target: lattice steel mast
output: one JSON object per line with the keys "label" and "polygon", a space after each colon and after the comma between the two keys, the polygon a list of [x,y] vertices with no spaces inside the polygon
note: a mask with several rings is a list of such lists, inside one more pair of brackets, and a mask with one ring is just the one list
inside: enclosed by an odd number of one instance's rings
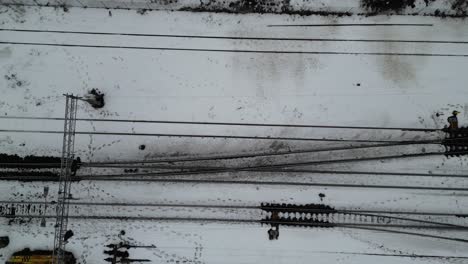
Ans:
{"label": "lattice steel mast", "polygon": [[67,229],[69,209],[69,203],[71,183],[72,167],[74,159],[74,148],[76,124],[77,102],[79,98],[73,95],[64,94],[66,99],[65,115],[62,153],[61,162],[61,169],[60,173],[58,197],[56,207],[56,219],[54,241],[54,251],[53,264],[64,264],[65,258],[65,245],[64,236]]}

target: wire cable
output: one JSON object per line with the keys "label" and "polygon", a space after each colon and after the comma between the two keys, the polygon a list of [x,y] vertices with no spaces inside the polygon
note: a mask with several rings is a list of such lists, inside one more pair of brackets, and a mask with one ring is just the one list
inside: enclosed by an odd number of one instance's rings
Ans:
{"label": "wire cable", "polygon": [[298,41],[321,42],[379,42],[402,43],[425,43],[448,44],[468,44],[468,41],[434,40],[406,40],[384,39],[347,39],[325,38],[295,38],[273,37],[260,37],[238,36],[225,36],[203,35],[188,35],[166,34],[131,33],[105,32],[74,31],[58,30],[49,30],[27,29],[0,28],[0,31],[35,33],[46,33],[69,34],[97,35],[143,37],[179,38],[198,39],[207,39],[240,40],[249,40],[272,41]]}
{"label": "wire cable", "polygon": [[215,180],[171,179],[160,179],[162,178],[155,179],[153,178],[149,179],[121,178],[90,177],[75,177],[76,180],[105,181],[116,181],[121,182],[125,181],[136,182],[150,182],[173,183],[203,184],[217,184],[240,185],[259,185],[282,186],[312,187],[329,187],[346,188],[379,189],[391,189],[414,190],[443,191],[457,191],[464,192],[468,191],[468,188],[448,187],[437,187],[423,186],[379,185],[348,184],[320,183],[289,182],[255,181],[244,181],[222,180]]}
{"label": "wire cable", "polygon": [[[108,135],[131,136],[147,136],[158,137],[201,138],[211,138],[234,139],[241,139],[264,140],[280,140],[303,141],[330,142],[353,142],[357,143],[361,142],[370,143],[410,143],[415,142],[440,143],[443,141],[441,140],[413,141],[403,141],[381,140],[373,140],[345,139],[319,138],[293,137],[284,137],[262,136],[245,136],[223,135],[207,135],[185,134],[175,134],[153,133],[137,133],[115,132],[87,131],[78,131],[74,133],[77,135]],[[6,129],[1,129],[0,132],[21,133],[55,134],[63,134],[63,131],[32,130]],[[460,137],[455,140],[461,139]]]}
{"label": "wire cable", "polygon": [[[190,162],[201,161],[210,161],[221,160],[240,159],[261,157],[280,156],[314,153],[327,152],[347,150],[352,150],[374,148],[388,147],[410,145],[425,144],[429,144],[425,142],[417,143],[399,143],[383,144],[367,145],[344,147],[326,148],[320,149],[298,150],[279,151],[275,152],[255,153],[242,154],[230,155],[216,155],[201,157],[192,157],[172,158],[168,158],[153,160],[143,160],[113,161],[91,162],[84,162],[80,165],[87,167],[91,167],[95,165],[105,165],[128,164],[145,164],[168,163]],[[0,163],[0,165],[11,164],[9,163]]]}
{"label": "wire cable", "polygon": [[[243,126],[266,127],[280,127],[303,128],[319,128],[342,129],[374,130],[392,130],[411,131],[430,132],[434,132],[441,131],[440,129],[432,128],[415,128],[393,127],[380,127],[358,126],[348,126],[326,125],[293,124],[285,124],[263,123],[249,123],[227,122],[206,122],[184,121],[155,120],[143,120],[139,119],[135,120],[129,119],[108,119],[86,118],[77,118],[76,121],[108,122],[142,123],[169,124],[179,124],[202,125],[232,126]],[[50,120],[63,121],[65,118],[43,117],[31,117],[9,116],[0,116],[0,119],[9,119],[32,120]]]}
{"label": "wire cable", "polygon": [[389,52],[351,52],[329,51],[306,51],[292,50],[288,51],[270,50],[257,50],[235,49],[216,49],[194,48],[185,48],[163,47],[128,46],[104,45],[73,44],[57,43],[22,42],[9,41],[0,41],[0,44],[5,45],[43,46],[56,47],[83,48],[92,48],[115,49],[144,50],[174,51],[201,52],[231,53],[245,53],[268,54],[292,54],[315,55],[346,55],[381,56],[403,56],[426,57],[459,57],[463,58],[468,57],[468,54],[440,53],[411,53]]}
{"label": "wire cable", "polygon": [[[329,170],[318,170],[296,169],[254,169],[250,170],[235,171],[238,172],[243,172],[247,171],[262,172],[270,174],[271,173],[289,173],[322,174],[332,174],[355,175],[365,175],[388,176],[393,176],[416,177],[435,177],[458,178],[468,178],[468,175],[460,174],[447,174],[425,173],[410,173],[400,172],[362,171],[351,171]],[[165,173],[149,172],[147,173],[135,173],[117,174],[83,175],[78,175],[78,177],[89,177],[93,176],[100,177],[132,177],[171,176],[192,175],[188,173],[176,173],[169,172]],[[17,176],[0,176],[0,180],[4,177],[14,178],[21,179]]]}
{"label": "wire cable", "polygon": [[414,26],[431,27],[434,25],[433,24],[411,23],[344,23],[340,24],[276,24],[266,26],[268,27],[366,27],[373,26],[377,27],[390,26],[396,26],[400,27],[405,26]]}
{"label": "wire cable", "polygon": [[[121,168],[163,169],[171,169],[190,170],[188,171],[176,171],[164,173],[160,175],[181,175],[179,173],[187,173],[191,174],[210,173],[228,172],[239,171],[244,171],[268,169],[292,167],[314,165],[334,163],[343,163],[378,160],[391,159],[410,158],[445,154],[442,152],[431,152],[429,153],[420,153],[396,155],[356,158],[340,159],[324,160],[310,161],[287,163],[282,163],[263,165],[236,167],[219,167],[211,166],[213,167],[191,166],[170,166],[166,165],[154,166],[124,165],[112,165],[101,164],[89,165],[89,167],[119,168]],[[468,154],[467,150],[462,152],[457,152],[457,154]],[[175,173],[177,174],[170,174]]]}

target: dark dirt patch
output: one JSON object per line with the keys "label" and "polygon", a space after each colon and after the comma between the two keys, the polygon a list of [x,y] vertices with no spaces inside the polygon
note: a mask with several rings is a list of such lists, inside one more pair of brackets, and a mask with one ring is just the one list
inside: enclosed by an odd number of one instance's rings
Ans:
{"label": "dark dirt patch", "polygon": [[370,12],[375,14],[379,13],[398,12],[408,7],[415,8],[416,6],[415,4],[416,0],[361,0],[361,7],[369,11]]}
{"label": "dark dirt patch", "polygon": [[97,109],[102,108],[104,107],[105,103],[104,98],[105,94],[99,91],[98,89],[94,88],[88,92],[89,93],[85,95],[83,99],[89,103],[92,107]]}
{"label": "dark dirt patch", "polygon": [[14,88],[21,87],[26,84],[26,82],[22,80],[18,79],[17,75],[13,73],[11,74],[5,75],[4,78],[9,82],[9,86],[10,88]]}
{"label": "dark dirt patch", "polygon": [[233,1],[228,4],[225,1],[209,0],[207,1],[201,1],[200,5],[196,7],[184,7],[179,9],[179,11],[202,12],[229,13],[235,13],[239,14],[246,13],[271,13],[295,15],[308,16],[312,15],[329,16],[349,16],[352,14],[348,12],[334,12],[322,11],[300,10],[294,9],[290,4],[290,0],[284,0],[280,1],[272,0],[241,0]]}

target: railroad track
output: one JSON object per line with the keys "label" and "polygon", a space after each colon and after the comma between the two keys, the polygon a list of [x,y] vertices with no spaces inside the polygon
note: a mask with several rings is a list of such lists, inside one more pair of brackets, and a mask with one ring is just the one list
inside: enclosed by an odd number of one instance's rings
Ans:
{"label": "railroad track", "polygon": [[[352,210],[339,210],[328,206],[317,204],[300,205],[284,204],[262,204],[258,206],[219,205],[141,203],[102,203],[70,202],[70,218],[103,219],[116,219],[179,220],[183,219],[204,220],[213,220],[237,222],[247,222],[299,226],[333,227],[346,226],[370,226],[411,228],[468,230],[468,213],[419,212],[403,211],[369,210],[356,209]],[[0,202],[0,217],[17,218],[54,217],[56,202]],[[231,218],[209,217],[219,212],[229,211],[232,215],[240,216],[244,214],[244,218]],[[100,209],[95,211],[103,211],[108,206],[110,214],[82,214],[88,212],[91,207]],[[194,214],[195,209],[201,212],[200,217],[187,217]],[[115,215],[119,212],[114,209],[118,208],[125,208],[120,211],[121,215]],[[129,215],[133,209],[136,215]],[[155,215],[145,214],[145,210]],[[170,213],[175,210],[179,215]]]}
{"label": "railroad track", "polygon": [[[324,230],[333,229],[354,229],[372,232],[383,232],[402,235],[406,235],[468,243],[467,235],[468,229],[468,213],[394,211],[353,209],[345,210],[334,209],[328,206],[315,204],[302,205],[282,204],[261,204],[257,206],[189,204],[132,203],[91,203],[79,202],[70,202],[70,219],[83,220],[142,221],[208,223],[249,224],[279,226],[288,226],[294,228],[319,228]],[[12,223],[18,220],[23,221],[29,219],[55,219],[55,202],[48,203],[35,201],[11,202],[0,202],[0,216],[8,219]],[[121,212],[118,208],[131,208],[134,213],[129,215]],[[84,207],[88,209],[88,214],[81,214],[75,209]],[[97,214],[107,208],[108,214]],[[444,236],[442,232],[451,232]],[[128,209],[123,211],[129,213]]]}

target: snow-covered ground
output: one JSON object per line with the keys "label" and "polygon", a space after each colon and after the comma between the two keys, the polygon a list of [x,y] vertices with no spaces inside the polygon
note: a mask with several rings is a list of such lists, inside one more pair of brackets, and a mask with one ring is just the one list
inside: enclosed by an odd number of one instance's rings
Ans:
{"label": "snow-covered ground", "polygon": [[[0,116],[25,116],[63,117],[65,92],[83,95],[95,87],[104,93],[106,105],[100,110],[80,101],[78,116],[84,118],[99,118],[366,126],[442,128],[453,109],[460,111],[460,124],[468,125],[468,74],[468,29],[466,20],[423,16],[298,16],[263,14],[230,14],[154,11],[139,14],[133,10],[115,10],[71,8],[66,12],[59,8],[43,7],[0,6]],[[245,224],[70,219],[70,227],[75,233],[67,247],[83,263],[104,263],[103,245],[118,241],[117,234],[122,229],[139,245],[155,244],[158,249],[131,249],[131,257],[151,259],[153,263],[466,263],[466,259],[388,256],[393,254],[418,255],[467,256],[466,243],[364,230],[283,227],[278,241],[267,240],[265,225]],[[80,202],[121,203],[172,203],[258,206],[262,202],[293,203],[323,203],[341,209],[399,210],[441,212],[463,214],[468,203],[465,191],[393,189],[368,189],[331,187],[137,182],[82,181],[73,184],[72,193]],[[84,162],[153,159],[158,158],[309,149],[339,145],[328,142],[186,138],[140,136],[77,135],[76,152]],[[101,131],[151,133],[235,135],[393,140],[419,140],[443,137],[440,133],[292,128],[211,126],[193,125],[78,122],[77,131]],[[207,179],[274,180],[280,181],[464,188],[468,185],[465,178],[318,174],[304,173],[298,174],[244,172],[197,176]],[[406,159],[308,166],[308,169],[455,174],[467,175],[467,157],[448,159],[441,155]],[[28,246],[35,249],[52,249],[54,221],[48,220],[47,227],[40,227],[38,219],[21,224],[2,219],[0,233],[11,237],[11,245],[0,251],[0,261],[4,261],[14,252]],[[207,162],[209,166],[236,166],[356,157],[368,157],[420,152],[423,147],[416,145],[384,149],[367,149],[330,153],[318,153],[258,159],[247,159]],[[61,155],[61,134],[0,133],[0,153],[24,155]],[[4,182],[0,183],[0,201],[42,201],[43,186],[50,186],[49,202],[55,198],[57,183]],[[317,41],[221,39],[38,32],[10,31],[6,29],[146,34],[276,38],[309,38]],[[0,119],[2,129],[63,130],[62,121]],[[340,24],[344,23],[387,23],[428,24],[432,26],[312,27],[269,27],[284,24]],[[468,239],[467,231],[436,231],[441,235]],[[117,169],[96,170],[84,168],[77,175],[121,172]],[[444,151],[439,145],[424,146],[424,151]],[[410,40],[426,42],[390,42],[381,40]],[[113,213],[111,209],[102,209],[101,214]],[[145,212],[157,216],[159,211]],[[270,51],[289,51],[281,54]],[[55,46],[58,44],[83,46]],[[359,253],[388,255],[364,255]]]}

